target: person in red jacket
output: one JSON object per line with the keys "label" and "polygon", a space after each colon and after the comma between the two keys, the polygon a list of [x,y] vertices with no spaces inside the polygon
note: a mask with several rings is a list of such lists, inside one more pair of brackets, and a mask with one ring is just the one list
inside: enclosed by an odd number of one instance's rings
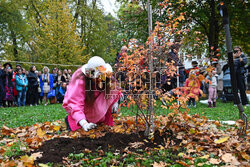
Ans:
{"label": "person in red jacket", "polygon": [[16,74],[17,74],[19,69],[21,69],[21,65],[20,64],[16,64],[16,69],[13,73],[13,77],[11,81],[13,82],[13,87],[14,101],[14,105],[17,106],[18,106],[18,91],[16,89],[16,79],[15,81]]}

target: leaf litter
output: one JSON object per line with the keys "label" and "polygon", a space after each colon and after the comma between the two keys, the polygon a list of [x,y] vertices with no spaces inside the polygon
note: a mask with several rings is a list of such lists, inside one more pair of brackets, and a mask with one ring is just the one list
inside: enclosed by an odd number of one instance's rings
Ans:
{"label": "leaf litter", "polygon": [[[134,153],[142,157],[143,153],[151,154],[149,152],[165,149],[170,149],[180,157],[185,159],[189,159],[191,163],[194,163],[194,154],[199,157],[208,161],[205,163],[216,165],[223,163],[229,166],[247,166],[249,161],[250,149],[250,144],[249,128],[247,131],[247,135],[244,139],[239,137],[237,124],[224,131],[220,129],[220,123],[208,121],[206,118],[198,115],[191,116],[186,113],[174,112],[166,116],[155,116],[155,133],[151,139],[144,137],[144,126],[143,121],[138,120],[138,130],[136,124],[135,117],[118,117],[114,120],[116,125],[112,127],[101,125],[94,129],[87,132],[81,129],[74,132],[67,132],[65,123],[60,121],[40,123],[32,126],[20,127],[11,129],[4,125],[1,130],[0,151],[0,166],[38,166],[38,164],[45,164],[49,162],[58,163],[65,163],[65,158],[71,153],[97,153],[100,157],[104,156],[105,152],[111,151],[115,154],[125,155]],[[5,156],[8,148],[18,141],[27,144],[27,149],[22,148],[26,153],[25,155],[13,158]],[[188,166],[182,159],[176,159],[176,162],[184,166]],[[154,162],[152,166],[164,166],[165,162]]]}

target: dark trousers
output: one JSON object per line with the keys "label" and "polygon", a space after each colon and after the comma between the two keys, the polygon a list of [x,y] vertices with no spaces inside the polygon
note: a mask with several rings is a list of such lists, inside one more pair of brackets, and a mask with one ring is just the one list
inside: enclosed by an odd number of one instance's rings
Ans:
{"label": "dark trousers", "polygon": [[0,86],[0,108],[3,104],[3,100],[4,94],[4,90],[1,84]]}
{"label": "dark trousers", "polygon": [[[240,92],[240,94],[242,105],[244,105],[248,104],[248,100],[246,95],[246,91],[245,78],[243,74],[236,74],[237,88]],[[236,104],[235,100],[234,103]]]}
{"label": "dark trousers", "polygon": [[195,99],[194,98],[190,98],[188,102],[189,107],[191,105],[191,101],[194,107],[196,104]]}
{"label": "dark trousers", "polygon": [[37,97],[38,99],[37,93],[38,95],[38,85],[31,85],[28,87],[27,98],[27,102],[28,104],[32,104],[33,105],[38,104],[38,101]]}

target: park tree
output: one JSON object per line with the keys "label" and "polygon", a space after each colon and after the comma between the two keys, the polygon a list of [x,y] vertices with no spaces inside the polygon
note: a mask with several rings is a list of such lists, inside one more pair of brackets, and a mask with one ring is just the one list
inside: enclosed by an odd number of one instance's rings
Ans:
{"label": "park tree", "polygon": [[16,0],[12,1],[11,1],[4,0],[0,1],[0,46],[1,58],[6,59],[16,60],[16,61],[20,60],[22,56],[26,49],[25,46],[25,42],[27,41],[28,31],[28,26],[23,17],[22,12],[22,2]]}
{"label": "park tree", "polygon": [[100,2],[96,0],[91,1],[87,0],[71,0],[72,5],[71,9],[74,14],[74,20],[76,23],[78,31],[81,37],[81,44],[87,48],[83,52],[83,54],[91,56],[97,55],[103,57],[107,62],[112,63],[117,52],[120,47],[120,44],[118,47],[117,42],[119,41],[117,37],[117,21],[114,17],[109,14],[105,15],[101,6]]}
{"label": "park tree", "polygon": [[[60,1],[48,1],[43,3],[42,5],[46,6],[45,10],[39,13],[35,12],[37,14],[33,17],[30,17],[30,22],[34,31],[34,35],[31,39],[31,46],[35,52],[35,54],[38,58],[37,61],[47,63],[72,64],[77,64],[86,62],[88,57],[82,54],[85,46],[81,45],[80,41],[81,41],[80,35],[76,31],[76,24],[71,13],[66,0]],[[36,7],[34,11],[39,11]]]}
{"label": "park tree", "polygon": [[[173,19],[182,14],[185,18],[185,24],[178,25],[179,28],[186,28],[189,32],[186,36],[184,41],[183,50],[184,52],[199,56],[205,53],[208,53],[205,55],[212,57],[216,56],[219,52],[223,54],[225,50],[224,44],[225,44],[221,17],[217,9],[217,5],[221,1],[213,0],[204,1],[200,0],[189,1],[185,0],[151,0],[153,11],[153,24],[156,20],[163,22],[173,22]],[[121,23],[120,29],[124,33],[124,37],[127,41],[133,36],[140,41],[146,41],[147,23],[146,0],[118,0],[121,4],[118,15]],[[249,48],[248,43],[250,37],[243,35],[249,33],[249,21],[247,13],[249,13],[249,5],[248,1],[227,0],[223,1],[226,3],[229,9],[230,23],[233,45],[241,45],[246,52],[249,52]],[[136,21],[129,21],[133,19]],[[219,47],[220,51],[217,50]]]}

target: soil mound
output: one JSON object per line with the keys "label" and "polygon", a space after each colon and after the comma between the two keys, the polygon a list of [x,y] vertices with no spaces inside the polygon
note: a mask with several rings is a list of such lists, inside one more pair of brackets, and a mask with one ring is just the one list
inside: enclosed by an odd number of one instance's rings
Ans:
{"label": "soil mound", "polygon": [[143,132],[139,132],[139,134],[128,134],[112,133],[108,133],[104,136],[96,139],[92,139],[87,137],[78,138],[74,139],[70,138],[57,138],[44,142],[42,146],[34,152],[42,152],[43,156],[35,162],[42,163],[47,163],[49,162],[58,163],[62,162],[63,157],[67,157],[71,153],[77,154],[83,152],[87,149],[94,153],[98,152],[98,150],[102,150],[105,152],[109,151],[122,153],[127,151],[138,152],[138,150],[143,150],[143,151],[161,146],[165,146],[165,143],[171,141],[170,143],[174,143],[176,144],[181,142],[173,136],[171,132],[164,132],[161,136],[159,131],[156,131],[152,139],[148,139],[144,137]]}

